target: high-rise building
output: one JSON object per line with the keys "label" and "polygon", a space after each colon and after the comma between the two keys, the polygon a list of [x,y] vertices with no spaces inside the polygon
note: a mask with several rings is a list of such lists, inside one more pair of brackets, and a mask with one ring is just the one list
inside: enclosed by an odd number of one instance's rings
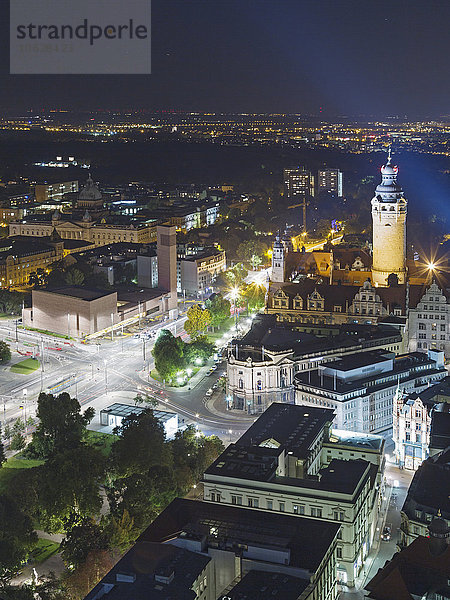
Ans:
{"label": "high-rise building", "polygon": [[371,202],[372,206],[373,234],[373,255],[372,278],[375,286],[388,286],[388,277],[392,274],[396,275],[400,284],[404,284],[406,280],[406,229],[407,201],[404,197],[402,188],[397,182],[398,167],[391,164],[391,155],[389,150],[388,162],[381,168],[382,180],[375,190],[375,195]]}
{"label": "high-rise building", "polygon": [[66,194],[77,192],[79,188],[77,180],[47,184],[36,184],[35,189],[35,194],[36,202],[41,203],[52,201],[56,201],[58,202],[62,200]]}
{"label": "high-rise building", "polygon": [[343,197],[343,173],[338,169],[331,169],[327,168],[325,169],[320,169],[318,172],[318,193],[325,192],[331,193],[339,197]]}
{"label": "high-rise building", "polygon": [[292,167],[284,169],[284,181],[286,192],[289,197],[293,197],[302,195],[305,196],[315,196],[315,190],[314,175],[303,167]]}

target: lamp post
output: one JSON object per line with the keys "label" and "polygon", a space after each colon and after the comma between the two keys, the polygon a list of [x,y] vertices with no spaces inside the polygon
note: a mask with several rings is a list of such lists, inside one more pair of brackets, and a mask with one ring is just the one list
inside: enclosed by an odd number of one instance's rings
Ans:
{"label": "lamp post", "polygon": [[105,375],[105,392],[106,396],[108,392],[108,387],[107,370],[107,363],[106,359],[104,359]]}
{"label": "lamp post", "polygon": [[26,418],[27,394],[27,389],[25,388],[23,389],[24,407],[24,419],[25,431],[25,435],[27,432]]}
{"label": "lamp post", "polygon": [[235,286],[231,291],[230,297],[233,300],[235,317],[235,323],[236,335],[238,332],[238,319],[237,304],[237,300],[239,296],[239,289]]}

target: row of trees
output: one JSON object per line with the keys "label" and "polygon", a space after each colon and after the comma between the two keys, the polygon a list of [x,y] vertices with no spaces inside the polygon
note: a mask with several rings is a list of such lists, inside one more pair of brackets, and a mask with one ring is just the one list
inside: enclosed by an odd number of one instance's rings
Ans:
{"label": "row of trees", "polygon": [[184,494],[223,449],[222,443],[217,437],[200,437],[192,426],[178,433],[173,440],[166,440],[164,429],[149,407],[140,415],[132,415],[124,420],[116,431],[117,437],[108,452],[89,441],[86,428],[94,414],[92,408],[82,412],[78,401],[65,393],[55,396],[43,393],[39,395],[37,415],[40,421],[25,454],[42,460],[42,464],[32,468],[18,470],[8,481],[7,493],[0,497],[0,579],[8,580],[36,542],[34,523],[49,533],[62,532],[65,537],[60,549],[70,574],[63,582],[64,598],[82,598],[135,540],[140,533],[175,496]]}

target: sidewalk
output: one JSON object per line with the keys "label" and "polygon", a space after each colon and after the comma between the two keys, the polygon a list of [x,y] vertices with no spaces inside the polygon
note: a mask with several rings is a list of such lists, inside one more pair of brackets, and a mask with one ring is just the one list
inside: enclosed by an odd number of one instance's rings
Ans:
{"label": "sidewalk", "polygon": [[139,373],[139,378],[144,382],[155,386],[170,393],[185,393],[194,389],[203,379],[207,371],[215,364],[214,361],[209,360],[204,366],[200,367],[198,371],[192,377],[187,384],[181,387],[176,387],[166,386],[162,383],[152,378],[146,370],[142,369]]}

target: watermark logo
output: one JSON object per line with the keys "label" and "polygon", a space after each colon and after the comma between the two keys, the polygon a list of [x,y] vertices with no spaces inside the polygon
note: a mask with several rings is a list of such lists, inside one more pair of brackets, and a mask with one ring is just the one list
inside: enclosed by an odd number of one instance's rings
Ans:
{"label": "watermark logo", "polygon": [[151,74],[151,0],[10,0],[10,74]]}

